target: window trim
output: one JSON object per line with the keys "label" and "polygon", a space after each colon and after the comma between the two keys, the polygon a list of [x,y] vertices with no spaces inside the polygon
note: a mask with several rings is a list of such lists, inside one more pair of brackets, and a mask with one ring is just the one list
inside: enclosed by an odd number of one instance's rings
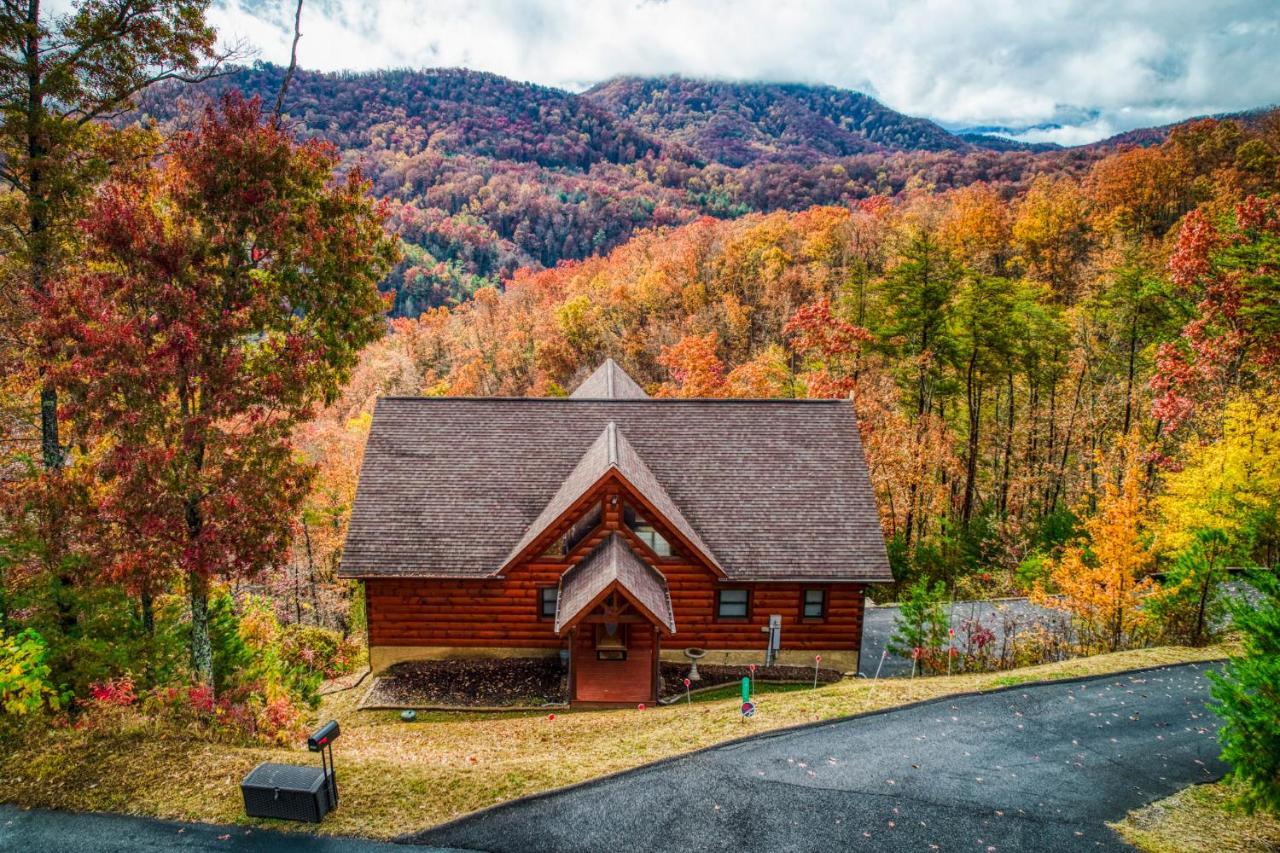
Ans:
{"label": "window trim", "polygon": [[[558,586],[552,585],[544,585],[538,587],[537,607],[538,617],[540,621],[553,621],[556,615],[556,611],[558,604]],[[545,613],[544,605],[546,604],[544,597],[547,590],[551,590],[556,592],[556,596],[552,598],[552,611],[549,615]]]}
{"label": "window trim", "polygon": [[[715,602],[715,622],[747,622],[751,620],[753,597],[751,587],[725,587],[716,589]],[[722,615],[722,597],[724,592],[742,592],[746,594],[744,616],[728,616]]]}
{"label": "window trim", "polygon": [[[800,613],[801,621],[813,623],[825,622],[828,617],[829,609],[830,589],[826,587],[803,587],[800,593]],[[808,603],[807,599],[810,592],[817,592],[822,594],[820,615],[812,616],[807,613]]]}

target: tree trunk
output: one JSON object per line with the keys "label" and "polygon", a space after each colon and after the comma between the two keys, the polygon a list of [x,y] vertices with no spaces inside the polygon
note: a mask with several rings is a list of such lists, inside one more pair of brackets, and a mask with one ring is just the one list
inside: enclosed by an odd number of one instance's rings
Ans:
{"label": "tree trunk", "polygon": [[1050,498],[1047,505],[1046,512],[1051,513],[1055,511],[1065,475],[1073,433],[1087,371],[1087,365],[1082,365],[1067,426],[1065,431],[1057,474],[1052,484]]}
{"label": "tree trunk", "polygon": [[209,580],[197,572],[188,572],[188,578],[191,612],[191,651],[193,671],[197,681],[206,685],[212,690],[214,685],[213,663],[208,610],[209,588]]}
{"label": "tree trunk", "polygon": [[1002,519],[1007,516],[1011,469],[1011,459],[1014,449],[1015,403],[1014,373],[1010,371],[1007,375],[1008,404],[1005,444],[1003,458],[1003,469],[1001,473],[1001,483],[999,499],[999,513]]}
{"label": "tree trunk", "polygon": [[981,407],[981,391],[976,384],[978,351],[976,347],[971,355],[966,373],[966,394],[968,427],[965,478],[963,489],[960,519],[963,526],[967,528],[972,516],[979,448]]}
{"label": "tree trunk", "polygon": [[1135,309],[1131,323],[1128,356],[1125,402],[1123,421],[1122,436],[1128,436],[1132,420],[1133,402],[1133,394],[1135,382],[1136,359],[1138,332],[1138,319],[1137,310]]}
{"label": "tree trunk", "polygon": [[144,630],[148,637],[154,637],[155,632],[154,609],[154,600],[149,584],[144,584],[139,596],[140,602],[141,618]]}

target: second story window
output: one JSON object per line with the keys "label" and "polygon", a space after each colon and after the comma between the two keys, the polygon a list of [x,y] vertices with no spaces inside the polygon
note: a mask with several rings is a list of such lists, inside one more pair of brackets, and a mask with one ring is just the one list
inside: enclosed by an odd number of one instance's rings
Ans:
{"label": "second story window", "polygon": [[562,535],[551,542],[543,554],[544,557],[555,558],[562,557],[572,551],[575,546],[599,526],[602,518],[603,510],[602,503],[597,501]]}
{"label": "second story window", "polygon": [[670,544],[655,527],[630,505],[626,504],[624,508],[624,521],[637,537],[657,555],[661,557],[671,556],[673,552]]}

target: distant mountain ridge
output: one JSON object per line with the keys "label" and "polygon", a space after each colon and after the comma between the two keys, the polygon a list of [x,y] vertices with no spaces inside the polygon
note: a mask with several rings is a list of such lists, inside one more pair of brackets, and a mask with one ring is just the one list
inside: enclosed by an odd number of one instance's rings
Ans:
{"label": "distant mountain ridge", "polygon": [[672,76],[657,78],[618,77],[588,89],[582,96],[655,138],[681,144],[707,160],[740,167],[757,161],[808,162],[866,153],[906,150],[942,151],[963,149],[973,143],[950,133],[934,122],[898,113],[865,94],[833,87],[788,83],[755,83],[712,81]]}
{"label": "distant mountain ridge", "polygon": [[[685,224],[700,217],[733,218],[753,211],[800,210],[817,205],[853,205],[872,196],[894,196],[911,187],[944,190],[983,181],[1015,191],[1038,173],[1082,173],[1105,154],[1106,146],[1064,149],[945,129],[932,121],[903,115],[863,94],[833,87],[788,83],[739,83],[681,78],[616,78],[579,94],[463,69],[320,73],[298,69],[283,105],[287,124],[302,138],[322,138],[337,147],[343,168],[359,166],[391,210],[390,226],[401,236],[406,258],[383,285],[395,294],[394,313],[412,315],[433,306],[463,302],[479,287],[499,285],[521,267],[546,267],[607,252],[643,229]],[[280,66],[259,63],[191,87],[177,82],[148,89],[129,120],[146,115],[169,129],[192,119],[182,104],[196,105],[234,87],[273,105],[285,72]]]}

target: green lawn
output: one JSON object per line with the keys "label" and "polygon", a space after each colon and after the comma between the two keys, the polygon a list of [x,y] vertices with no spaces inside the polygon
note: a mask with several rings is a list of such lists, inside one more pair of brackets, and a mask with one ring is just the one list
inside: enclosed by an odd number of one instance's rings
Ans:
{"label": "green lawn", "polygon": [[[753,733],[1008,684],[1010,679],[1051,680],[1223,657],[1229,649],[1219,646],[1200,649],[1163,647],[1064,661],[1010,673],[885,680],[849,679],[812,690],[800,685],[761,685],[757,697],[758,714],[748,721],[740,718],[736,688],[699,695],[695,703],[640,710],[557,712],[554,722],[541,713],[423,712],[413,724],[403,723],[396,712],[355,710],[364,687],[327,696],[320,717],[340,719],[344,733],[334,748],[344,804],[318,828],[288,824],[289,829],[388,838],[421,829],[498,802],[592,778]],[[86,810],[103,810],[176,819],[269,825],[243,816],[238,781],[260,760],[313,763],[316,757],[304,751],[212,744],[193,734],[140,724],[109,732],[43,728],[0,745],[0,798],[26,806]]]}

